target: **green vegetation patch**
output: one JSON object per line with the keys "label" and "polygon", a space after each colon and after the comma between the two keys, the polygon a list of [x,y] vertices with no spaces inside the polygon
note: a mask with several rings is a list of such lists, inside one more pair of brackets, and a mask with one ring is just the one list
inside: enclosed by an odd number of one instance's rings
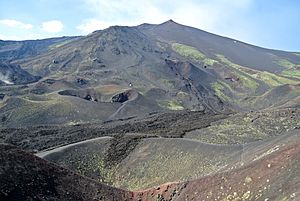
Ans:
{"label": "green vegetation patch", "polygon": [[234,63],[227,59],[224,55],[218,54],[217,53],[217,57],[221,62],[234,69],[242,84],[242,86],[243,86],[248,89],[254,91],[259,87],[259,85],[256,81],[256,80],[252,78],[249,74],[249,70],[246,68],[240,65]]}
{"label": "green vegetation patch", "polygon": [[[295,80],[294,80],[284,77],[268,72],[264,71],[256,74],[253,74],[252,76],[258,79],[263,81],[271,87],[274,87],[286,84],[296,84],[300,82]],[[300,71],[299,74],[300,76]]]}
{"label": "green vegetation patch", "polygon": [[55,99],[51,99],[43,101],[38,101],[32,100],[25,98],[20,98],[16,99],[11,103],[7,104],[5,109],[3,109],[7,111],[2,113],[4,114],[8,114],[12,112],[10,111],[13,111],[13,120],[17,122],[40,122],[44,119],[40,118],[40,117],[45,115],[46,114],[50,116],[54,115],[56,117],[64,116],[65,115],[71,112],[72,112],[71,109],[70,105],[67,101]]}
{"label": "green vegetation patch", "polygon": [[159,103],[159,107],[160,106],[164,108],[168,108],[167,109],[176,111],[180,110],[184,110],[184,107],[176,100],[170,100],[172,101],[168,101],[161,103]]}
{"label": "green vegetation patch", "polygon": [[[277,88],[277,87],[289,84],[290,85],[294,85],[299,83],[300,73],[297,69],[293,68],[284,70],[281,75],[276,74],[265,71],[261,71],[253,69],[233,63],[223,55],[217,53],[217,57],[220,63],[224,64],[228,68],[230,73],[226,73],[238,78],[238,81],[228,83],[223,81],[218,81],[211,84],[212,87],[219,98],[224,101],[235,104],[241,107],[252,108],[256,108],[263,104],[259,102],[266,96],[257,96],[257,89],[262,85],[264,94],[268,94],[272,90]],[[263,84],[264,83],[269,87],[265,87]],[[269,99],[273,101],[278,99]],[[216,141],[220,140],[220,136]],[[269,101],[263,102],[264,103]]]}
{"label": "green vegetation patch", "polygon": [[294,69],[287,69],[289,70],[285,70],[282,72],[282,76],[283,75],[296,78],[300,78],[300,70]]}
{"label": "green vegetation patch", "polygon": [[217,61],[207,57],[204,54],[194,47],[178,43],[173,43],[172,45],[172,49],[181,55],[185,57],[187,57],[194,60],[203,62],[204,63],[211,66],[212,65],[217,62]]}
{"label": "green vegetation patch", "polygon": [[300,96],[300,92],[299,87],[292,85],[284,85],[272,89],[260,96],[257,96],[253,99],[252,104],[256,109],[261,109],[271,107],[276,107],[284,104],[289,102],[293,104],[294,100],[297,105],[297,100]]}
{"label": "green vegetation patch", "polygon": [[70,159],[68,162],[73,163],[72,165],[74,166],[75,170],[79,172],[82,175],[84,175],[88,177],[91,177],[101,182],[112,185],[114,181],[114,174],[116,167],[111,168],[111,169],[106,167],[103,157],[103,156],[100,155],[95,153],[88,156],[83,156],[85,157],[89,157],[83,160],[79,157]]}
{"label": "green vegetation patch", "polygon": [[[260,80],[264,82],[271,87],[274,87],[286,84],[296,84],[299,82],[298,81],[291,79],[265,71],[261,71],[255,70],[233,63],[227,59],[224,55],[217,55],[217,56],[220,60],[222,62],[231,67],[232,67],[240,72],[240,78],[244,83],[244,85],[250,88],[257,87],[258,87],[259,84],[254,80]],[[295,77],[300,74],[297,70],[287,70],[283,72],[283,75],[287,75],[288,76]],[[288,63],[287,59],[286,61],[286,65]],[[292,66],[291,63],[288,65]],[[291,75],[295,74],[292,76]]]}
{"label": "green vegetation patch", "polygon": [[215,82],[211,84],[217,96],[224,101],[233,102],[233,101],[230,97],[225,94],[225,88],[227,87],[225,87],[223,82],[218,81],[216,82]]}
{"label": "green vegetation patch", "polygon": [[296,68],[300,67],[300,65],[295,64],[290,61],[286,59],[278,59],[277,61],[276,59],[276,64],[277,64],[283,67],[288,68]]}
{"label": "green vegetation patch", "polygon": [[294,113],[280,110],[274,110],[276,111],[262,112],[254,112],[245,114],[241,114],[235,115],[227,119],[214,123],[209,127],[189,132],[184,137],[194,139],[207,143],[218,144],[243,144],[260,140],[266,139],[271,137],[278,136],[287,131],[292,130],[295,126],[300,125],[299,115],[299,111]]}
{"label": "green vegetation patch", "polygon": [[109,184],[113,184],[114,180],[114,172],[117,167],[107,168],[105,160],[105,154],[109,147],[111,138],[106,137],[100,138],[94,141],[87,141],[82,144],[72,145],[70,147],[62,148],[58,157],[55,152],[48,155],[46,155],[45,159],[49,160],[63,166],[80,173],[80,174],[94,179],[100,182],[103,182]]}
{"label": "green vegetation patch", "polygon": [[241,149],[237,147],[228,147],[209,145],[185,139],[163,139],[144,139],[127,158],[119,164],[116,174],[115,186],[132,190],[139,190],[153,187],[167,182],[182,181],[193,179],[215,172],[222,168],[226,167],[230,162],[237,158],[232,156]]}

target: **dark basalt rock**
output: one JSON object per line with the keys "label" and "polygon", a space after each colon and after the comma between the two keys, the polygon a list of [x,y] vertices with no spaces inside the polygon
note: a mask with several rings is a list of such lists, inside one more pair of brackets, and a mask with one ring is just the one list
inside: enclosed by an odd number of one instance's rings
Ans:
{"label": "dark basalt rock", "polygon": [[58,94],[60,95],[67,96],[71,96],[81,98],[85,100],[90,101],[98,102],[100,100],[101,94],[98,93],[92,88],[88,89],[80,90],[69,90],[59,91]]}
{"label": "dark basalt rock", "polygon": [[1,122],[4,123],[7,119],[7,117],[6,116],[2,116],[1,118]]}
{"label": "dark basalt rock", "polygon": [[0,100],[3,100],[5,96],[5,94],[0,93]]}
{"label": "dark basalt rock", "polygon": [[113,102],[118,102],[122,103],[128,100],[128,98],[127,94],[123,93],[119,93],[121,94],[114,95],[111,100]]}
{"label": "dark basalt rock", "polygon": [[42,82],[50,85],[51,85],[55,83],[57,81],[53,79],[47,79]]}
{"label": "dark basalt rock", "polygon": [[76,83],[80,85],[84,85],[88,84],[88,81],[82,78],[77,78]]}

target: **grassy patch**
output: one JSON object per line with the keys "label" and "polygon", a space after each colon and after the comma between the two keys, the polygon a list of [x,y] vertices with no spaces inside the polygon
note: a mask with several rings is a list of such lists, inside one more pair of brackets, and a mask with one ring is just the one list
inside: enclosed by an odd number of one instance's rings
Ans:
{"label": "grassy patch", "polygon": [[170,109],[168,110],[172,110],[179,111],[177,110],[182,110],[185,108],[176,100],[172,100],[170,101],[165,101],[161,103],[158,103],[160,107]]}
{"label": "grassy patch", "polygon": [[195,48],[194,47],[181,44],[177,43],[173,43],[175,44],[172,44],[172,48],[177,52],[181,54],[182,56],[189,57],[196,60],[201,60],[205,59],[206,56],[201,52]]}
{"label": "grassy patch", "polygon": [[75,160],[75,167],[74,167],[80,174],[88,176],[93,175],[99,175],[98,177],[98,181],[101,182],[112,185],[114,181],[114,174],[116,167],[110,169],[105,166],[105,164],[104,160],[102,156],[97,154],[93,154],[87,158],[83,161],[78,158]]}
{"label": "grassy patch", "polygon": [[277,64],[283,67],[288,68],[295,68],[300,67],[300,65],[295,64],[286,59],[278,59],[276,62]]}
{"label": "grassy patch", "polygon": [[164,183],[172,181],[182,181],[190,179],[198,178],[201,176],[209,174],[227,165],[231,159],[232,154],[235,150],[223,148],[220,146],[204,146],[200,143],[182,139],[155,139],[151,140],[143,140],[136,148],[118,167],[116,175],[121,177],[119,180],[116,176],[115,186],[132,190],[138,190],[152,187]]}
{"label": "grassy patch", "polygon": [[223,84],[220,82],[214,82],[213,84],[212,82],[212,87],[214,90],[217,96],[224,101],[227,101],[232,102],[232,99],[225,94],[224,92],[225,88]]}
{"label": "grassy patch", "polygon": [[[272,73],[265,71],[260,71],[252,69],[233,63],[227,59],[224,55],[217,55],[217,56],[220,60],[222,62],[231,67],[232,67],[240,72],[240,79],[241,79],[244,85],[248,88],[258,88],[258,83],[254,80],[259,80],[265,82],[270,88],[286,84],[295,84],[298,82],[297,81]],[[283,75],[291,76],[292,77],[297,77],[300,73],[299,71],[295,70],[287,70],[285,71],[284,71]],[[241,74],[242,72],[244,75]]]}
{"label": "grassy patch", "polygon": [[209,58],[204,55],[204,54],[194,47],[177,43],[173,43],[172,45],[172,49],[181,55],[197,61],[200,61],[208,65],[213,65],[213,64],[218,61]]}
{"label": "grassy patch", "polygon": [[[257,79],[264,81],[265,83],[271,87],[274,87],[286,84],[297,84],[298,82],[294,80],[289,79],[275,74],[268,72],[264,71],[256,74],[251,75]],[[300,71],[299,74],[300,76]]]}
{"label": "grassy patch", "polygon": [[249,74],[249,70],[246,68],[240,65],[234,63],[229,60],[223,55],[218,54],[217,57],[220,61],[228,66],[233,68],[234,70],[235,68],[235,73],[238,75],[243,87],[244,87],[253,91],[255,91],[259,86],[259,85]]}
{"label": "grassy patch", "polygon": [[[188,132],[185,136],[185,138],[197,139],[203,142],[215,144],[242,144],[260,140],[280,135],[285,132],[294,128],[295,126],[300,125],[299,119],[295,118],[291,118],[291,114],[287,115],[283,115],[281,110],[276,111],[260,113],[262,112],[256,112],[238,115],[235,115],[227,119],[214,123],[209,127],[201,129],[201,131],[194,131]],[[296,117],[299,115],[297,112]]]}
{"label": "grassy patch", "polygon": [[283,75],[296,78],[300,78],[300,70],[294,69],[295,70],[290,69],[289,70],[285,70],[282,72],[282,76]]}

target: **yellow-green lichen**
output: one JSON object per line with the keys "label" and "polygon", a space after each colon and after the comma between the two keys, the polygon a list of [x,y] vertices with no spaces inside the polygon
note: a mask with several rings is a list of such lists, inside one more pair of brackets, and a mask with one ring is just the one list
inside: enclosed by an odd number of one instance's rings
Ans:
{"label": "yellow-green lichen", "polygon": [[295,64],[290,61],[286,59],[280,59],[282,58],[276,60],[276,64],[277,64],[283,67],[287,68],[291,68],[300,67],[300,65]]}
{"label": "yellow-green lichen", "polygon": [[254,78],[252,78],[249,74],[249,73],[246,68],[240,65],[234,63],[227,59],[224,55],[218,54],[217,53],[217,57],[221,62],[234,69],[242,84],[242,86],[243,86],[248,89],[254,91],[259,87],[259,85]]}
{"label": "yellow-green lichen", "polygon": [[297,69],[288,69],[290,70],[285,70],[282,72],[282,76],[283,75],[296,78],[300,78],[300,68],[299,70]]}
{"label": "yellow-green lichen", "polygon": [[[256,74],[250,75],[255,78],[263,81],[268,85],[271,87],[274,87],[286,84],[297,84],[298,82],[294,80],[274,74],[269,72],[264,71]],[[300,75],[300,72],[299,73]]]}
{"label": "yellow-green lichen", "polygon": [[203,62],[204,63],[207,65],[212,65],[217,62],[217,61],[207,57],[204,54],[194,47],[178,43],[173,43],[172,45],[172,49],[181,55],[185,57],[187,57],[194,60]]}
{"label": "yellow-green lichen", "polygon": [[184,107],[179,103],[175,100],[170,100],[172,101],[165,101],[161,103],[159,103],[159,106],[165,108],[169,109],[170,110],[184,110]]}
{"label": "yellow-green lichen", "polygon": [[249,176],[248,175],[245,179],[245,183],[251,183],[252,182],[252,178]]}

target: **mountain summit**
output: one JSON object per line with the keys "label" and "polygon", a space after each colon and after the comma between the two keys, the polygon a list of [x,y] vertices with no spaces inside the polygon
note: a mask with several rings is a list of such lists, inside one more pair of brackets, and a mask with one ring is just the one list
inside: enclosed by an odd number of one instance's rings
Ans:
{"label": "mountain summit", "polygon": [[[253,110],[286,105],[297,105],[300,78],[298,74],[300,63],[299,54],[261,48],[232,39],[216,35],[194,28],[178,24],[172,20],[157,25],[143,24],[135,27],[119,26],[113,26],[103,30],[94,32],[84,37],[79,37],[45,40],[45,45],[41,45],[41,41],[24,42],[25,47],[36,48],[34,56],[22,56],[22,51],[11,52],[13,60],[10,65],[19,65],[24,70],[36,76],[42,76],[41,80],[24,88],[4,93],[10,96],[1,109],[1,114],[5,117],[9,114],[10,106],[18,102],[20,107],[12,109],[20,113],[20,119],[10,119],[5,121],[3,125],[12,126],[26,121],[27,109],[22,108],[37,108],[37,104],[44,106],[31,116],[37,124],[62,122],[67,123],[81,121],[85,122],[91,119],[105,120],[131,117],[143,115],[154,112],[180,110],[193,110],[217,113],[222,112],[245,110]],[[51,114],[47,112],[50,108],[61,112]],[[28,92],[32,93],[30,97],[24,95]],[[278,96],[283,97],[279,99],[269,98]],[[91,113],[96,107],[98,112]],[[43,51],[37,48],[42,46]],[[287,90],[281,90],[284,86]],[[46,118],[37,118],[41,116]]]}
{"label": "mountain summit", "polygon": [[161,24],[144,24],[132,27],[124,26],[114,26],[79,37],[66,37],[33,41],[0,41],[0,200],[66,200],[75,201],[106,200],[130,201],[237,200],[289,200],[293,201],[300,200],[300,134],[300,53],[266,49],[190,27],[170,20]]}

